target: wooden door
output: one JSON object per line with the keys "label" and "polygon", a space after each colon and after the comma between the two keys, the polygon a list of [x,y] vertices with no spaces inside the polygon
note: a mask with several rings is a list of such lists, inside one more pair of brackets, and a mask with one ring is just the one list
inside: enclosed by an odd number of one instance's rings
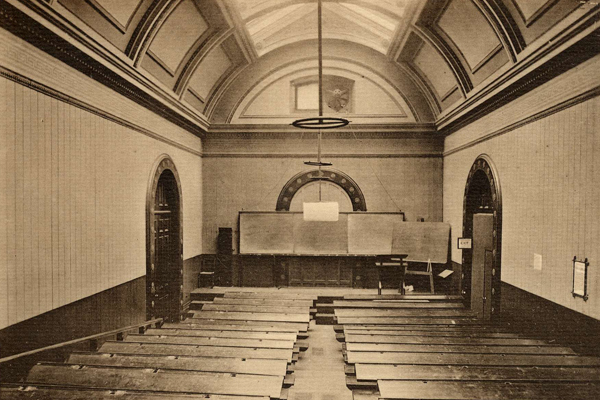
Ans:
{"label": "wooden door", "polygon": [[493,253],[493,215],[488,213],[478,213],[473,215],[473,238],[471,288],[471,307],[478,317],[487,320],[491,319],[492,279]]}
{"label": "wooden door", "polygon": [[148,279],[147,284],[149,293],[147,297],[149,318],[157,318],[161,317],[168,321],[175,321],[179,319],[181,295],[182,270],[180,249],[179,226],[179,198],[176,180],[171,172],[166,170],[161,175],[157,185],[154,202],[151,213],[153,250],[150,271],[148,271]]}

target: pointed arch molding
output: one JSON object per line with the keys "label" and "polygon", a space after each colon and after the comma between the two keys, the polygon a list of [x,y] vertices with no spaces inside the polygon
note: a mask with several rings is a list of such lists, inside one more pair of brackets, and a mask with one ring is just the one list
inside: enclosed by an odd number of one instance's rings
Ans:
{"label": "pointed arch molding", "polygon": [[304,186],[319,179],[324,180],[337,185],[348,195],[351,200],[354,211],[367,211],[365,199],[361,190],[354,180],[346,174],[340,171],[333,169],[312,169],[314,170],[304,171],[299,173],[294,176],[285,184],[280,193],[276,205],[276,211],[289,211],[290,206],[293,196]]}
{"label": "pointed arch molding", "polygon": [[[154,247],[154,233],[155,215],[154,211],[155,197],[159,180],[164,171],[169,170],[173,175],[175,179],[177,187],[179,202],[178,208],[179,212],[178,218],[179,220],[179,233],[178,253],[179,253],[177,269],[180,271],[179,284],[182,285],[183,273],[183,207],[182,188],[179,175],[174,163],[170,156],[166,154],[162,154],[155,162],[151,173],[147,191],[146,202],[146,271],[150,271],[153,267],[152,264],[155,257],[156,250]],[[180,296],[179,300],[180,308],[180,312],[183,305],[183,291],[181,287],[179,291]]]}
{"label": "pointed arch molding", "polygon": [[[473,202],[472,193],[475,185],[473,185],[475,176],[483,172],[486,176],[491,194],[491,205],[493,216],[492,279],[492,316],[497,315],[500,310],[501,266],[502,211],[502,199],[500,183],[499,183],[497,170],[490,157],[486,154],[481,154],[474,162],[469,172],[465,188],[463,203],[463,237],[468,237],[472,238],[473,232],[473,216],[475,209]],[[462,265],[469,267],[462,271],[463,289],[470,291],[471,280],[472,252],[469,250],[463,250],[462,257]]]}

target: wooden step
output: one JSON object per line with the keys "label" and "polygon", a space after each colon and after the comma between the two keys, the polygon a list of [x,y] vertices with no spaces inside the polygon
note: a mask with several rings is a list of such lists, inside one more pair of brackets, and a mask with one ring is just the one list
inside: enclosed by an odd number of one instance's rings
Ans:
{"label": "wooden step", "polygon": [[119,390],[134,390],[158,392],[237,395],[248,396],[266,396],[272,398],[279,398],[283,383],[283,376],[239,375],[220,373],[158,370],[118,367],[120,368],[108,367],[82,366],[78,368],[72,365],[50,364],[38,364],[33,367],[26,378],[27,383],[53,385],[59,385]]}
{"label": "wooden step", "polygon": [[[63,388],[40,385],[30,385],[8,386],[5,385],[0,387],[0,399],[21,400],[114,400],[161,400],[165,399],[165,393],[154,393],[134,391],[120,391],[74,387],[70,388]],[[168,400],[269,400],[269,397],[263,396],[239,396],[199,394],[184,394],[168,393]]]}
{"label": "wooden step", "polygon": [[213,304],[212,301],[204,301],[194,300],[190,302],[189,310],[198,311],[203,309],[204,305],[209,304]]}
{"label": "wooden step", "polygon": [[576,353],[570,348],[555,346],[529,346],[523,345],[515,346],[493,345],[462,345],[432,344],[390,344],[368,343],[346,343],[346,350],[349,352],[366,352],[383,353],[387,354],[392,353],[416,353],[420,352],[427,353],[461,353],[465,354],[469,353],[486,354],[540,354],[563,355],[575,355]]}
{"label": "wooden step", "polygon": [[352,390],[362,390],[366,389],[373,390],[377,389],[377,381],[359,381],[356,376],[347,375],[345,378],[347,387]]}
{"label": "wooden step", "polygon": [[534,399],[553,400],[576,399],[600,399],[600,384],[592,383],[570,384],[550,383],[546,382],[542,383],[512,383],[508,384],[503,382],[441,382],[389,381],[377,381],[380,393],[380,399],[417,399],[421,400],[438,399],[449,399],[448,394],[452,394],[452,399],[484,399],[488,400],[517,399]]}
{"label": "wooden step", "polygon": [[200,311],[193,314],[193,319],[223,320],[228,321],[234,320],[247,322],[248,321],[274,322],[289,323],[310,323],[310,315],[306,314],[278,313],[262,313],[240,312],[229,312],[207,311]]}
{"label": "wooden step", "polygon": [[315,316],[315,320],[316,324],[323,325],[333,325],[335,317],[334,314],[322,313],[317,313]]}
{"label": "wooden step", "polygon": [[148,343],[185,344],[185,345],[208,346],[233,347],[254,348],[277,349],[293,349],[295,341],[267,340],[256,339],[226,338],[197,337],[189,336],[181,336],[138,334],[127,335],[125,342]]}
{"label": "wooden step", "polygon": [[317,294],[295,293],[267,291],[269,292],[228,292],[224,294],[224,297],[229,298],[234,298],[241,299],[239,298],[258,299],[273,299],[296,300],[309,300],[313,301],[317,300],[318,296]]}
{"label": "wooden step", "polygon": [[479,354],[473,353],[469,354],[453,353],[401,353],[347,352],[347,362],[351,364],[404,364],[427,365],[470,365],[495,366],[600,366],[600,358],[596,357],[569,355],[541,355],[519,354]]}
{"label": "wooden step", "polygon": [[286,360],[230,358],[199,357],[181,356],[137,355],[102,353],[95,353],[75,352],[68,357],[67,362],[72,364],[116,366],[169,369],[195,371],[249,374],[270,375],[283,376],[288,372]]}
{"label": "wooden step", "polygon": [[169,328],[163,328],[157,329],[153,328],[147,330],[145,333],[149,335],[187,336],[196,337],[224,338],[237,339],[249,339],[272,340],[297,341],[297,334],[292,332],[271,332],[249,331],[234,331],[212,330],[189,329]]}
{"label": "wooden step", "polygon": [[108,341],[100,347],[99,352],[110,353],[142,354],[159,355],[210,357],[254,358],[257,359],[281,359],[292,362],[293,350],[277,349],[251,348],[204,346],[199,346],[175,344],[135,343],[130,342]]}
{"label": "wooden step", "polygon": [[571,367],[503,367],[471,366],[467,368],[460,366],[403,365],[355,364],[356,379],[365,381],[390,380],[425,380],[429,381],[442,380],[472,380],[481,381],[486,380],[513,381],[600,381],[600,367],[593,368]]}

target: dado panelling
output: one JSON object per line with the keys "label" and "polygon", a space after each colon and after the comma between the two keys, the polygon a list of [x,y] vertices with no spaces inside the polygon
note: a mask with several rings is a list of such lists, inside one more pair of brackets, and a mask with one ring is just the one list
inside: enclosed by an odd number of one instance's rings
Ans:
{"label": "dado panelling", "polygon": [[146,271],[145,224],[146,193],[154,162],[163,153],[170,154],[179,170],[183,188],[184,258],[200,254],[201,206],[200,184],[201,178],[201,162],[198,155],[182,150],[91,112],[5,78],[0,78],[0,113],[3,117],[0,127],[1,170],[0,181],[0,219],[3,223],[0,233],[0,254],[4,255],[0,267],[0,328],[16,323],[144,275]]}
{"label": "dado panelling", "polygon": [[[600,299],[597,295],[600,282],[598,271],[600,240],[600,210],[597,200],[600,196],[600,168],[596,161],[600,155],[600,137],[598,117],[600,102],[597,78],[592,83],[598,67],[598,57],[586,63],[468,126],[447,138],[444,162],[444,220],[452,225],[453,244],[461,234],[464,187],[470,167],[477,156],[484,153],[490,156],[497,168],[503,203],[502,242],[502,280],[517,287],[595,318],[600,318]],[[588,258],[591,265],[588,278],[588,291],[592,294],[587,302],[571,296],[572,274],[572,258]],[[534,253],[542,256],[542,270],[533,268]],[[453,261],[461,263],[461,252],[453,247]]]}

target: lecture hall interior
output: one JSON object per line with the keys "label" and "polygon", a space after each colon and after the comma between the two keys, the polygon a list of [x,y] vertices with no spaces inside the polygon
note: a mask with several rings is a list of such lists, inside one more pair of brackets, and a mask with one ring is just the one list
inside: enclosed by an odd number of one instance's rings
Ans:
{"label": "lecture hall interior", "polygon": [[0,0],[0,399],[91,400],[509,400],[600,399],[600,11],[598,0]]}

